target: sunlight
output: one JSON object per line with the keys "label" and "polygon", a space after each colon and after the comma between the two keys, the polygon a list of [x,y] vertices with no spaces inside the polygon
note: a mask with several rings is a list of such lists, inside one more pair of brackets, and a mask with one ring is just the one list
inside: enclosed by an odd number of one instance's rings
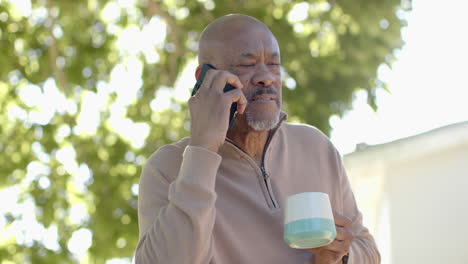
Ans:
{"label": "sunlight", "polygon": [[134,6],[137,1],[138,0],[118,0],[118,4],[119,4],[121,8],[130,8]]}
{"label": "sunlight", "polygon": [[58,242],[59,239],[57,226],[54,224],[52,224],[45,232],[42,241],[43,243],[46,248],[53,251],[58,252],[60,251],[60,246]]}
{"label": "sunlight", "polygon": [[23,120],[27,119],[28,114],[25,110],[20,107],[16,105],[11,105],[7,108],[8,114],[8,118],[11,122],[12,121],[16,119],[23,121]]}
{"label": "sunlight", "polygon": [[66,137],[70,136],[71,132],[70,126],[66,125],[68,124],[63,124],[59,126],[57,130],[54,139],[57,140],[55,141],[60,143],[63,142]]}
{"label": "sunlight", "polygon": [[196,81],[195,78],[195,72],[198,65],[198,60],[195,58],[191,59],[183,69],[175,83],[173,91],[173,98],[180,102],[185,103],[189,100],[191,95],[191,91]]}
{"label": "sunlight", "polygon": [[391,225],[390,208],[389,199],[383,199],[380,211],[379,220],[377,228],[378,232],[375,236],[376,238],[376,243],[378,244],[381,255],[382,260],[382,264],[388,264],[392,263],[391,258],[392,249],[391,248]]}
{"label": "sunlight", "polygon": [[31,14],[28,19],[29,24],[30,24],[33,26],[38,26],[46,20],[47,16],[47,9],[43,7],[37,7],[32,10]]}
{"label": "sunlight", "polygon": [[130,57],[123,62],[115,66],[111,73],[109,86],[117,92],[117,100],[113,103],[121,107],[125,107],[129,105],[137,99],[137,94],[143,83],[141,76],[143,68],[141,61],[133,57]]}
{"label": "sunlight", "polygon": [[[390,94],[383,90],[377,90],[377,99],[378,111],[375,112],[369,108],[362,92],[356,94],[352,110],[345,114],[342,119],[335,116],[330,118],[330,123],[333,129],[331,135],[332,140],[343,154],[352,152],[357,143],[378,144],[417,134],[432,129],[449,124],[463,121],[468,119],[468,105],[465,100],[468,96],[468,84],[465,78],[468,58],[468,35],[460,33],[466,31],[465,27],[468,23],[468,17],[462,13],[468,8],[468,2],[452,0],[443,5],[435,1],[414,0],[414,10],[404,16],[408,18],[408,26],[401,31],[406,43],[402,50],[397,52],[397,60],[389,70],[386,66],[381,66],[378,71],[379,78],[388,83]],[[440,14],[438,18],[434,19],[433,13]]]}
{"label": "sunlight", "polygon": [[125,54],[131,55],[133,56],[137,55],[140,50],[142,50],[142,44],[144,40],[141,34],[139,27],[135,26],[131,26],[126,28],[120,33],[116,43],[117,48]]}
{"label": "sunlight", "polygon": [[85,204],[81,203],[75,203],[70,206],[69,211],[69,216],[70,222],[76,225],[83,225],[88,219],[89,221],[89,215]]}
{"label": "sunlight", "polygon": [[[120,138],[130,144],[122,164],[130,168],[127,172],[136,174],[146,161],[143,148],[154,124],[151,120],[133,121],[126,109],[141,106],[142,88],[148,70],[157,77],[164,73],[155,71],[155,64],[167,60],[162,50],[172,46],[170,32],[163,18],[156,16],[146,16],[127,24],[123,20],[126,16],[131,17],[144,8],[138,0],[124,0],[108,1],[100,5],[93,23],[101,24],[101,18],[107,30],[114,35],[106,39],[117,46],[117,61],[102,59],[104,66],[113,63],[110,75],[103,78],[103,69],[95,70],[93,58],[85,60],[76,73],[80,77],[104,79],[91,88],[88,84],[78,87],[74,72],[65,58],[79,58],[81,49],[77,47],[87,43],[67,43],[66,20],[49,21],[48,16],[57,17],[60,8],[45,8],[47,1],[15,0],[0,0],[0,3],[15,6],[10,10],[0,13],[0,23],[8,22],[18,30],[43,30],[43,35],[51,40],[51,34],[58,39],[58,59],[44,62],[63,69],[69,83],[67,90],[56,83],[55,78],[26,79],[20,70],[12,70],[0,88],[13,94],[14,99],[5,103],[6,122],[23,123],[27,134],[34,138],[27,144],[31,156],[20,156],[25,163],[17,163],[5,184],[20,183],[0,190],[0,246],[16,244],[32,248],[38,247],[56,252],[66,252],[59,242],[63,228],[61,220],[76,229],[85,225],[96,208],[88,189],[93,182],[93,172],[87,164],[76,161],[81,147],[77,142],[91,140],[98,131],[100,136],[104,133],[104,142],[109,149],[118,149],[107,143],[109,137]],[[445,2],[414,0],[414,11],[398,14],[408,19],[408,26],[402,29],[402,37],[406,43],[401,50],[395,52],[396,60],[391,67],[382,64],[377,71],[379,79],[388,84],[389,92],[381,89],[376,92],[378,111],[374,111],[367,103],[368,94],[361,90],[354,94],[353,109],[340,117],[336,115],[330,117],[331,139],[342,155],[354,151],[358,143],[379,144],[420,133],[447,124],[468,120],[468,83],[465,78],[468,61],[468,37],[466,33],[468,1],[450,0]],[[182,127],[186,117],[181,113],[174,115],[169,111],[179,112],[189,99],[195,80],[194,75],[198,62],[196,58],[186,60],[173,87],[163,86],[152,88],[150,106],[153,116],[165,116],[173,129],[165,131],[164,140],[180,138],[177,129]],[[278,18],[286,15],[294,31],[303,34],[315,28],[322,33],[311,44],[313,55],[320,56],[339,48],[336,30],[319,20],[306,23],[336,7],[325,1],[314,3],[299,1],[292,4],[289,13],[281,13]],[[37,71],[48,73],[41,56],[51,54],[51,47],[28,47],[36,43],[19,32],[13,40],[13,56],[18,56],[32,65],[37,64]],[[380,247],[383,263],[390,263],[391,252],[390,205],[385,200],[378,216],[376,240]],[[61,210],[52,199],[53,211],[46,217],[57,217],[47,228],[36,220],[48,223],[41,215],[42,200],[61,186],[55,182],[55,176],[64,178],[65,173],[70,174],[62,198],[71,205]],[[92,229],[82,228],[74,231],[66,246],[82,264],[93,242]],[[166,3],[171,16],[178,20],[193,16],[187,7],[180,6],[183,1],[171,0]],[[358,196],[371,203],[376,195],[378,182],[368,182],[357,187],[363,190]],[[192,52],[197,50],[196,40],[199,35],[193,31],[185,32],[185,24],[182,33],[189,36],[185,47]],[[118,237],[109,242],[126,251],[134,241],[132,237]],[[105,264],[128,264],[133,262],[129,257],[106,260]],[[138,196],[139,184],[130,182],[126,195]],[[284,77],[284,89],[296,89],[296,80]],[[216,7],[212,0],[197,0],[210,10]],[[391,19],[379,22],[382,29],[392,29]],[[121,223],[129,224],[131,213],[125,212],[127,218],[120,218]],[[13,151],[16,156],[24,150],[20,148]],[[77,138],[69,139],[75,135],[81,135]]]}
{"label": "sunlight", "polygon": [[41,89],[38,85],[29,84],[23,87],[19,88],[18,89],[18,94],[19,96],[26,105],[26,106],[31,107],[38,105],[42,97],[42,94]]}
{"label": "sunlight", "polygon": [[81,164],[79,167],[78,173],[76,173],[73,177],[73,181],[74,185],[78,192],[83,193],[87,190],[87,186],[92,182],[92,172],[89,167],[85,164]]}
{"label": "sunlight", "polygon": [[72,114],[76,113],[77,109],[76,103],[71,100],[66,98],[63,93],[60,92],[57,87],[54,79],[48,78],[44,84],[42,89],[38,86],[29,84],[27,85],[19,85],[17,89],[19,97],[29,107],[37,107],[37,109],[32,110],[25,116],[25,111],[18,107],[12,106],[9,110],[11,114],[9,113],[12,118],[17,118],[21,120],[42,125],[47,125],[57,112],[63,114],[66,112]]}
{"label": "sunlight", "polygon": [[105,264],[128,264],[132,263],[131,259],[129,258],[115,258],[113,259],[107,260]]}
{"label": "sunlight", "polygon": [[104,109],[105,105],[105,101],[103,98],[99,98],[97,94],[93,92],[85,91],[82,95],[81,111],[78,116],[77,120],[77,124],[73,130],[76,135],[80,135],[84,133],[89,135],[93,135],[96,132],[101,121],[100,116],[100,110]]}
{"label": "sunlight", "polygon": [[306,2],[300,2],[302,3],[295,4],[293,8],[289,12],[287,17],[289,22],[292,23],[299,22],[305,20],[308,16],[309,4]]}
{"label": "sunlight", "polygon": [[36,161],[31,161],[27,166],[27,171],[26,175],[22,181],[22,184],[26,185],[26,186],[39,179],[40,176],[45,175],[49,175],[50,173],[50,167],[40,162]]}
{"label": "sunlight", "polygon": [[68,173],[72,175],[78,172],[79,170],[78,163],[77,165],[76,158],[76,153],[75,149],[71,146],[66,146],[62,148],[61,148],[56,152],[55,157],[59,162],[63,164],[64,168]]}
{"label": "sunlight", "polygon": [[[18,184],[13,186],[9,187],[0,190],[0,201],[2,201],[0,204],[0,216],[4,216],[7,212],[11,212],[11,213],[15,212],[16,206],[16,202],[17,204],[20,192],[20,188]],[[4,226],[1,226],[2,222],[0,222],[0,229],[4,229]],[[2,231],[0,234],[4,235]]]}
{"label": "sunlight", "polygon": [[157,48],[163,48],[164,43],[165,43],[167,31],[167,26],[165,22],[155,15],[143,28],[141,32],[145,44],[150,44],[154,47],[150,47],[152,48],[156,47]]}
{"label": "sunlight", "polygon": [[10,4],[12,4],[22,16],[27,17],[31,15],[32,5],[30,0],[9,0]]}
{"label": "sunlight", "polygon": [[67,244],[68,249],[74,254],[76,258],[81,259],[86,253],[89,248],[92,244],[92,233],[89,229],[83,228],[82,228],[74,232],[73,233],[71,238],[70,239]]}
{"label": "sunlight", "polygon": [[16,236],[16,240],[18,244],[29,246],[29,247],[33,245],[34,241],[41,241],[44,236],[45,229],[42,225],[38,223],[35,214],[35,205],[31,197],[22,202],[17,204],[14,209],[14,215],[21,215],[21,218],[13,222],[10,227],[5,233],[8,238],[12,233]]}
{"label": "sunlight", "polygon": [[[28,186],[32,181],[37,180],[39,175],[46,175],[50,173],[50,168],[37,162],[31,162],[28,166],[28,172],[25,178],[20,185],[15,185],[4,189],[0,191],[0,201],[2,201],[0,208],[0,237],[0,241],[5,242],[13,238],[20,245],[32,246],[36,242],[40,242],[48,249],[58,252],[60,249],[58,242],[58,233],[57,228],[54,224],[50,225],[47,229],[37,221],[34,201],[28,196],[20,202],[18,197],[23,186]],[[47,188],[50,184],[50,180],[45,176],[39,176],[39,183],[42,188]],[[18,219],[7,226],[3,215],[11,214]]]}
{"label": "sunlight", "polygon": [[156,90],[155,97],[151,102],[150,105],[151,109],[157,112],[165,110],[170,108],[172,95],[173,95],[173,89],[170,88],[165,86],[163,86]]}
{"label": "sunlight", "polygon": [[108,122],[111,127],[120,135],[121,135],[123,139],[128,140],[132,147],[136,148],[140,148],[144,146],[145,141],[149,134],[150,128],[148,124],[141,122],[133,122],[131,119],[127,118],[111,117]]}
{"label": "sunlight", "polygon": [[104,7],[101,12],[101,18],[104,22],[109,23],[113,23],[117,22],[120,17],[120,9],[119,5],[115,2],[111,1],[109,1]]}

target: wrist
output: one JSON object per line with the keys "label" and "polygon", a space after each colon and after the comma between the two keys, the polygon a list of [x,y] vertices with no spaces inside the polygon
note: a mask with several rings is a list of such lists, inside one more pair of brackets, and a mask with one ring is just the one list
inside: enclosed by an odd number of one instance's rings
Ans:
{"label": "wrist", "polygon": [[191,139],[189,142],[189,145],[192,146],[204,148],[216,153],[218,153],[219,150],[219,146],[214,144],[205,143],[199,142],[196,141]]}

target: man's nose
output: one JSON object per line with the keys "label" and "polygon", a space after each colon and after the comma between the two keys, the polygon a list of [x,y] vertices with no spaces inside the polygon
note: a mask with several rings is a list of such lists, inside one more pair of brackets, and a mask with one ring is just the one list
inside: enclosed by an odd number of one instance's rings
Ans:
{"label": "man's nose", "polygon": [[255,74],[252,79],[253,85],[263,87],[270,87],[273,83],[274,82],[276,77],[269,69],[267,65],[263,64],[262,65],[258,65]]}

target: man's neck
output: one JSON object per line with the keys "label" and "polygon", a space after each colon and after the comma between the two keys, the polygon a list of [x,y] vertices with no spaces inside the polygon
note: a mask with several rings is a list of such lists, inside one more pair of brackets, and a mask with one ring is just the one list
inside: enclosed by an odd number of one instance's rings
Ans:
{"label": "man's neck", "polygon": [[255,160],[260,166],[263,155],[263,151],[268,138],[269,131],[256,131],[251,128],[246,122],[242,120],[238,120],[235,125],[232,131],[228,131],[227,137],[235,143],[239,147]]}

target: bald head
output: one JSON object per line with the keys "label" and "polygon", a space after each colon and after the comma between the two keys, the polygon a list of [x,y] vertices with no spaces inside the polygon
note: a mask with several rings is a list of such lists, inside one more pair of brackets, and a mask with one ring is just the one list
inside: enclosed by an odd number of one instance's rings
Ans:
{"label": "bald head", "polygon": [[[236,123],[240,124],[244,123],[254,130],[261,131],[272,129],[278,123],[281,105],[281,63],[279,47],[276,39],[266,25],[252,17],[244,15],[226,15],[209,24],[202,33],[199,42],[199,65],[195,74],[198,79],[202,64],[211,64],[221,71],[227,71],[237,76],[242,85],[242,91],[248,101],[245,113],[239,115]],[[223,75],[217,75],[219,80]]]}
{"label": "bald head", "polygon": [[265,24],[253,17],[240,14],[231,14],[218,18],[207,26],[202,32],[199,43],[199,54],[198,58],[200,66],[206,63],[219,64],[219,60],[228,53],[233,51],[233,45],[240,44],[238,39],[247,38],[249,33],[266,35],[276,42],[276,40],[271,32]]}

